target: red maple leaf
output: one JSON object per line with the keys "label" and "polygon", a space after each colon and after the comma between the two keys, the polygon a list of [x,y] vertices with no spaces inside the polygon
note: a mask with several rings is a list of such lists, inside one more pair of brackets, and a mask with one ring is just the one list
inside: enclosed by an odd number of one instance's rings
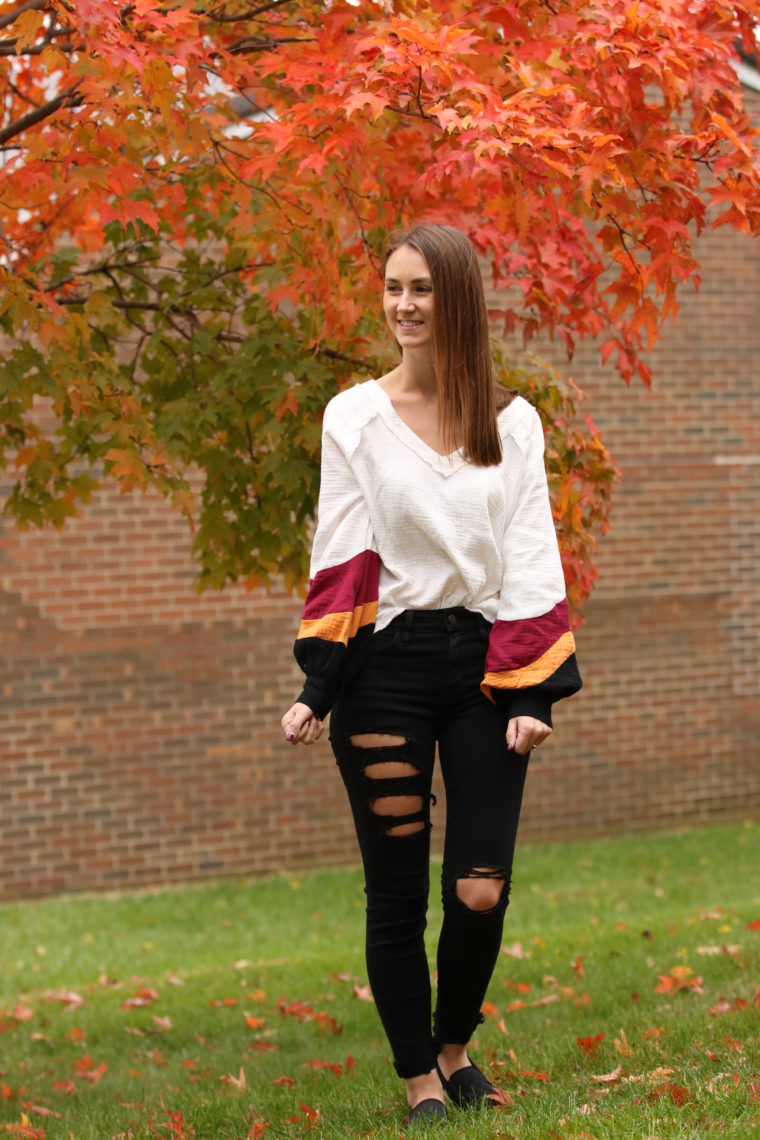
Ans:
{"label": "red maple leaf", "polygon": [[606,1036],[606,1032],[601,1032],[594,1035],[590,1035],[584,1038],[577,1036],[577,1043],[580,1049],[588,1055],[595,1055],[598,1049],[600,1043]]}

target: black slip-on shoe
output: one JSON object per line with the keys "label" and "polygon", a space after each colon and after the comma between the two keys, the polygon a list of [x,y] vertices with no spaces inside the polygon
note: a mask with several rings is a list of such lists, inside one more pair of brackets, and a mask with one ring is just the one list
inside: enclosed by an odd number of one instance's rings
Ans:
{"label": "black slip-on shoe", "polygon": [[448,1116],[446,1108],[442,1101],[432,1098],[428,1098],[421,1101],[411,1109],[407,1117],[407,1126],[419,1123],[433,1123],[437,1120],[443,1121],[447,1120]]}
{"label": "black slip-on shoe", "polygon": [[495,1107],[502,1102],[502,1094],[473,1063],[455,1071],[447,1079],[443,1074],[440,1067],[436,1064],[439,1076],[445,1092],[454,1104],[460,1107],[466,1107],[474,1105],[489,1104]]}

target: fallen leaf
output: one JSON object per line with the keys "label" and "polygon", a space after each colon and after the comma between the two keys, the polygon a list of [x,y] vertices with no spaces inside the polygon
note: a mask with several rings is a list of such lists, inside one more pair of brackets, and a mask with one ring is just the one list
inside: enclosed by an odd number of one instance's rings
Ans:
{"label": "fallen leaf", "polygon": [[491,1108],[514,1105],[514,1101],[512,1097],[502,1089],[496,1088],[494,1092],[488,1096],[488,1103]]}
{"label": "fallen leaf", "polygon": [[84,1000],[80,995],[72,991],[61,990],[47,992],[44,996],[46,1000],[58,1002],[70,1009],[75,1008],[85,1003]]}
{"label": "fallen leaf", "polygon": [[606,1037],[606,1033],[601,1032],[594,1035],[590,1035],[584,1038],[577,1036],[577,1043],[579,1048],[588,1055],[595,1055],[602,1040]]}
{"label": "fallen leaf", "polygon": [[125,1000],[122,1004],[122,1009],[124,1010],[143,1007],[153,1003],[158,999],[159,995],[155,990],[141,986],[139,990],[131,997]]}
{"label": "fallen leaf", "polygon": [[283,1016],[290,1016],[301,1022],[313,1021],[325,1029],[336,1035],[342,1034],[343,1028],[331,1016],[325,1013],[315,1011],[311,1005],[303,1001],[290,1002],[282,998],[277,1001],[277,1006]]}
{"label": "fallen leaf", "polygon": [[531,956],[529,952],[524,951],[522,945],[518,940],[510,946],[504,946],[502,952],[506,955],[518,959],[527,958]]}
{"label": "fallen leaf", "polygon": [[516,992],[524,994],[530,992],[531,984],[527,982],[521,981],[516,982],[508,980],[503,983],[505,987],[516,991]]}
{"label": "fallen leaf", "polygon": [[51,1117],[57,1119],[64,1119],[63,1114],[59,1113],[40,1105],[28,1104],[26,1109],[30,1112],[43,1117]]}
{"label": "fallen leaf", "polygon": [[668,1095],[671,1101],[678,1106],[682,1106],[686,1101],[692,1099],[686,1088],[669,1082],[664,1083],[656,1086],[652,1091],[650,1096],[656,1099]]}
{"label": "fallen leaf", "polygon": [[655,992],[660,993],[671,994],[682,991],[689,991],[701,994],[702,990],[703,976],[692,976],[693,972],[690,967],[678,965],[672,968],[668,975],[659,975],[660,981],[655,987]]}
{"label": "fallen leaf", "polygon": [[311,1068],[316,1070],[323,1069],[328,1069],[338,1076],[356,1067],[356,1062],[353,1056],[349,1053],[345,1064],[318,1059],[308,1061],[303,1063],[303,1067]]}
{"label": "fallen leaf", "polygon": [[592,1075],[590,1079],[593,1081],[604,1084],[616,1082],[620,1077],[622,1072],[622,1065],[618,1063],[618,1066],[612,1071],[606,1074],[598,1075]]}
{"label": "fallen leaf", "polygon": [[94,1084],[99,1082],[106,1071],[108,1067],[106,1062],[102,1062],[99,1066],[94,1067],[95,1063],[88,1053],[74,1062],[75,1075]]}
{"label": "fallen leaf", "polygon": [[354,995],[360,1000],[368,1002],[374,1002],[374,999],[372,995],[370,985],[361,985],[357,982],[355,982],[353,988]]}
{"label": "fallen leaf", "polygon": [[734,1011],[740,1009],[747,1008],[749,1003],[745,1000],[737,996],[731,1001],[721,996],[716,1005],[710,1007],[710,1014],[713,1016]]}
{"label": "fallen leaf", "polygon": [[519,1069],[519,1075],[541,1081],[542,1082],[548,1082],[549,1076],[546,1072],[537,1070],[523,1069]]}
{"label": "fallen leaf", "polygon": [[243,1066],[240,1067],[238,1078],[228,1074],[219,1078],[221,1082],[242,1091],[246,1089],[246,1079]]}

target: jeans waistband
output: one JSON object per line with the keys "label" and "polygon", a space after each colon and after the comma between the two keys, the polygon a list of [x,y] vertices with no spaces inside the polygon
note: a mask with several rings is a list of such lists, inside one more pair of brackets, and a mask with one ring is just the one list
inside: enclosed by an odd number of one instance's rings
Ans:
{"label": "jeans waistband", "polygon": [[406,610],[397,616],[390,624],[402,626],[408,630],[415,628],[428,629],[434,629],[439,628],[450,629],[481,625],[491,626],[489,622],[479,612],[470,610],[461,606],[447,608],[424,610]]}

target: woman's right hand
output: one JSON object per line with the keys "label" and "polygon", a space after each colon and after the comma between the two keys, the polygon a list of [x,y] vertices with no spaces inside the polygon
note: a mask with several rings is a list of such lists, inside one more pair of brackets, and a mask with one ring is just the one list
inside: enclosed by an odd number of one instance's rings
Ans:
{"label": "woman's right hand", "polygon": [[323,730],[323,723],[310,707],[300,702],[296,702],[284,715],[281,722],[286,740],[291,744],[301,743],[309,745],[319,739]]}

